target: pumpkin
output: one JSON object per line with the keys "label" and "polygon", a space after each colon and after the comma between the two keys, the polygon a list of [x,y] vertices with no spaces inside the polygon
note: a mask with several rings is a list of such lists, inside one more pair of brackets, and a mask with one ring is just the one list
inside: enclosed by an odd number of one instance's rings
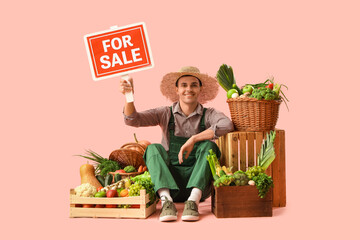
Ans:
{"label": "pumpkin", "polygon": [[89,164],[83,164],[80,168],[80,170],[81,184],[86,183],[88,183],[92,185],[97,189],[98,187],[102,187],[102,186],[98,180],[96,179],[95,174],[95,169],[93,165]]}
{"label": "pumpkin", "polygon": [[143,146],[146,151],[147,146],[151,144],[152,143],[146,140],[142,140],[138,141],[135,132],[134,135],[135,142]]}
{"label": "pumpkin", "polygon": [[142,155],[144,155],[145,151],[145,147],[143,145],[136,143],[128,143],[123,145],[119,148],[122,149],[127,149],[134,150],[138,152]]}

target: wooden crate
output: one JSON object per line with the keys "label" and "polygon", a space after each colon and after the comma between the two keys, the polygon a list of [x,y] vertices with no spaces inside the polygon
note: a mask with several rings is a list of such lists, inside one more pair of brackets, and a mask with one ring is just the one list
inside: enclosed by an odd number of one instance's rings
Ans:
{"label": "wooden crate", "polygon": [[[91,217],[98,218],[96,217],[117,218],[146,218],[156,211],[156,201],[146,209],[146,205],[149,201],[149,194],[146,194],[146,190],[140,190],[140,196],[132,197],[124,197],[104,198],[86,197],[82,197],[76,196],[74,191],[72,188],[70,191],[70,217]],[[140,208],[88,208],[76,207],[77,204],[114,204],[118,205],[123,204],[133,204],[140,205]]]}
{"label": "wooden crate", "polygon": [[247,185],[245,186],[232,186],[214,187],[213,189],[211,202],[212,206],[212,211],[217,218],[249,217],[267,217],[272,216],[272,195],[270,190],[263,199],[258,196],[258,189],[254,186]]}
{"label": "wooden crate", "polygon": [[[262,144],[267,132],[246,132],[234,131],[236,132],[231,132],[219,138],[216,142],[222,154],[220,160],[220,164],[228,167],[232,165],[234,170],[240,170],[245,171],[249,167],[256,165],[257,159],[257,155],[259,154]],[[285,130],[276,129],[276,136],[274,144],[276,157],[272,164],[269,167],[266,172],[268,175],[272,176],[274,182],[273,195],[273,207],[286,207],[286,190],[285,167]]]}

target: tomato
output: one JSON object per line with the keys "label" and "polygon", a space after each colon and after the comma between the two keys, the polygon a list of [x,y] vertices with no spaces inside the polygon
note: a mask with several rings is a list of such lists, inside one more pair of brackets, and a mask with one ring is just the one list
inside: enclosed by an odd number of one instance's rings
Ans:
{"label": "tomato", "polygon": [[116,170],[115,173],[126,173],[125,170],[121,169],[120,170]]}
{"label": "tomato", "polygon": [[265,87],[268,88],[273,89],[273,85],[274,87],[273,83],[271,83]]}
{"label": "tomato", "polygon": [[113,204],[108,204],[104,207],[109,208],[117,208],[117,205]]}
{"label": "tomato", "polygon": [[134,204],[136,205],[131,205],[130,208],[140,208],[140,205],[138,204]]}
{"label": "tomato", "polygon": [[97,192],[100,192],[103,187],[98,187],[97,190]]}
{"label": "tomato", "polygon": [[95,206],[92,204],[83,204],[83,208],[92,208]]}

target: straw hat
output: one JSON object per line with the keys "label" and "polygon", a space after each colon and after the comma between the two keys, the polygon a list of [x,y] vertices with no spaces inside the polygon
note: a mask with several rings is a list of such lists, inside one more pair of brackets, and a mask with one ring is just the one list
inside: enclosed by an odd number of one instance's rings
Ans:
{"label": "straw hat", "polygon": [[188,75],[193,76],[197,78],[201,81],[202,85],[202,90],[199,95],[198,100],[199,103],[203,104],[213,99],[217,96],[218,90],[219,85],[216,79],[206,74],[200,73],[200,71],[197,67],[189,66],[180,68],[179,72],[172,72],[165,75],[162,80],[160,85],[160,89],[163,95],[174,103],[180,99],[176,93],[176,82],[180,77]]}

